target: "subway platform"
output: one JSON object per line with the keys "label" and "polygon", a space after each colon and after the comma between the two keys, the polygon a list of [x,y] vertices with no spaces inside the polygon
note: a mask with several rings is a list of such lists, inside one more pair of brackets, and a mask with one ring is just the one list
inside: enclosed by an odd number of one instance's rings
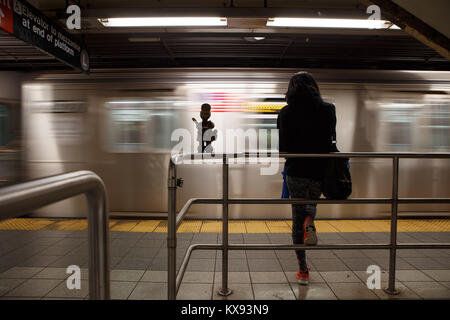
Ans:
{"label": "subway platform", "polygon": [[[293,251],[229,251],[229,286],[233,291],[232,295],[224,298],[217,293],[221,285],[221,251],[194,251],[177,296],[181,300],[202,300],[225,299],[265,300],[278,299],[286,300],[305,299],[347,300],[362,299],[450,299],[450,249],[414,250],[405,249],[397,251],[396,287],[399,291],[398,295],[388,295],[382,289],[387,286],[389,250],[337,250],[311,251],[307,253],[311,276],[309,286],[299,286],[296,281],[297,262]],[[87,221],[82,219],[36,219],[19,218],[0,221],[0,299],[88,299],[88,254]],[[110,219],[110,243],[111,295],[113,299],[167,299],[167,220],[118,220]],[[317,220],[319,244],[371,243],[385,243],[389,241],[389,220]],[[247,221],[229,221],[229,243],[291,243],[289,220]],[[426,243],[450,242],[450,220],[402,220],[398,224],[398,243]],[[186,220],[180,227],[177,236],[177,268],[189,245],[197,243],[221,243],[221,221],[202,220]],[[67,276],[66,269],[70,264],[81,267],[81,289],[68,290],[66,283]],[[369,275],[366,271],[371,264],[381,267],[381,289],[369,289],[366,284]]]}

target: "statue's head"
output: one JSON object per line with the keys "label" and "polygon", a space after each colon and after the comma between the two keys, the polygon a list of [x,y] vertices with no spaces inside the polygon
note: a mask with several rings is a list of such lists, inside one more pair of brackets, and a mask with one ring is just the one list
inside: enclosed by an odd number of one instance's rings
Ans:
{"label": "statue's head", "polygon": [[210,118],[211,114],[211,106],[209,104],[205,103],[206,104],[202,104],[201,109],[200,116],[203,121],[207,121]]}

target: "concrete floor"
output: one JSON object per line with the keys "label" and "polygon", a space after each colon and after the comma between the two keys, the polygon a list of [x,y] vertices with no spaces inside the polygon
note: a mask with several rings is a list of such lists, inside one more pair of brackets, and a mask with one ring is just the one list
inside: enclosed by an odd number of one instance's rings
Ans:
{"label": "concrete floor", "polygon": [[[366,282],[368,275],[365,271],[369,265],[378,265],[382,270],[382,289],[387,285],[388,250],[311,251],[307,254],[311,275],[309,286],[299,286],[296,281],[297,262],[293,251],[266,251],[231,251],[229,262],[229,286],[234,293],[226,299],[437,299],[450,299],[450,250],[399,250],[397,260],[396,286],[401,293],[396,296],[389,296],[381,290],[367,289]],[[0,232],[0,299],[88,299],[88,258],[87,235],[85,231],[4,231]],[[167,255],[165,233],[142,232],[110,232],[111,252],[111,290],[113,299],[167,299]],[[224,299],[216,293],[221,285],[221,251],[194,251],[177,298],[182,299]],[[322,233],[318,234],[320,243],[381,243],[389,241],[389,234],[381,232],[353,233]],[[179,268],[182,257],[191,243],[219,243],[222,235],[215,233],[178,233],[177,263]],[[230,243],[291,243],[290,235],[286,233],[230,234]],[[450,232],[399,232],[399,242],[450,242]],[[68,290],[66,283],[68,265],[78,265],[81,269],[81,289]]]}

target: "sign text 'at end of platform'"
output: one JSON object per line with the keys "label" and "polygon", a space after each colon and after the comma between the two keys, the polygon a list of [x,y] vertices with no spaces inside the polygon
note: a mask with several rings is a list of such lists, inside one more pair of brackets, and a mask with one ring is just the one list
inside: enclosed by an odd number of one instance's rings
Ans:
{"label": "sign text 'at end of platform'", "polygon": [[86,50],[80,42],[75,40],[68,32],[48,18],[27,2],[23,0],[0,0],[0,28],[29,44],[36,47],[69,65],[85,72],[89,72],[89,56]]}

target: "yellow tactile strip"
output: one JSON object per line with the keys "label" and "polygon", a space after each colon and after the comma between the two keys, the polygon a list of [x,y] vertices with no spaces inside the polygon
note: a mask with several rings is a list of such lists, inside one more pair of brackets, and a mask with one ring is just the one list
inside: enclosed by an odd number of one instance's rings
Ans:
{"label": "yellow tactile strip", "polygon": [[17,218],[15,219],[8,219],[0,221],[0,229],[3,230],[40,230],[44,229],[49,225],[54,223],[55,222],[48,219],[39,219],[37,218],[35,219]]}
{"label": "yellow tactile strip", "polygon": [[[87,219],[17,218],[0,221],[0,230],[87,230]],[[316,220],[315,223],[318,232],[329,232],[333,233],[340,232],[389,232],[390,228],[390,220]],[[231,220],[229,223],[229,233],[291,233],[292,221],[288,220]],[[141,220],[119,219],[110,219],[110,231],[139,232],[167,232],[167,220]],[[402,219],[398,221],[398,232],[450,232],[450,219],[431,219],[427,220],[409,219]],[[220,233],[222,230],[222,222],[219,220],[184,220],[177,232],[186,233]]]}

